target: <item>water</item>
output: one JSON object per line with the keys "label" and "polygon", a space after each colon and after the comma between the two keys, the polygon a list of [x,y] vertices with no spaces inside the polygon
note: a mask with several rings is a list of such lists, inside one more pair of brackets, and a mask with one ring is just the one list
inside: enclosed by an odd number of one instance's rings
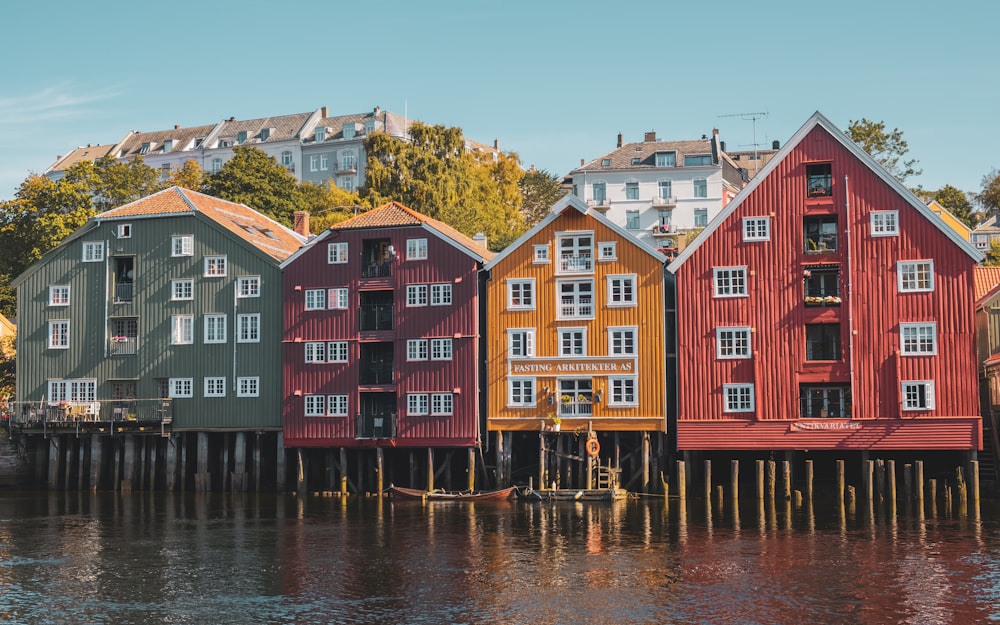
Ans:
{"label": "water", "polygon": [[833,503],[759,505],[751,499],[736,513],[731,503],[634,500],[617,503],[419,503],[370,499],[298,498],[289,496],[7,492],[0,494],[0,618],[12,623],[115,623],[476,624],[651,623],[786,624],[985,623],[1000,620],[1000,508],[985,501],[980,520],[952,513],[900,511],[895,518],[881,510],[842,513]]}

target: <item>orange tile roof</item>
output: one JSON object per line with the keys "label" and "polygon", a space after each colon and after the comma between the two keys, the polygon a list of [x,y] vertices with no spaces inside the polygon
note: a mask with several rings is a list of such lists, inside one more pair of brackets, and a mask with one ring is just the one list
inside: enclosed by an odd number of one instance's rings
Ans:
{"label": "orange tile roof", "polygon": [[975,299],[977,302],[984,296],[1000,284],[1000,267],[996,266],[976,266],[974,273],[974,287]]}
{"label": "orange tile roof", "polygon": [[299,249],[306,241],[290,229],[246,206],[175,186],[122,206],[97,215],[99,219],[147,218],[199,213],[219,224],[260,250],[279,260],[283,260]]}
{"label": "orange tile roof", "polygon": [[359,229],[421,225],[425,224],[438,232],[445,237],[451,239],[485,260],[491,259],[494,255],[483,245],[458,231],[450,225],[417,212],[397,202],[391,202],[383,206],[367,211],[349,219],[331,226],[331,230]]}

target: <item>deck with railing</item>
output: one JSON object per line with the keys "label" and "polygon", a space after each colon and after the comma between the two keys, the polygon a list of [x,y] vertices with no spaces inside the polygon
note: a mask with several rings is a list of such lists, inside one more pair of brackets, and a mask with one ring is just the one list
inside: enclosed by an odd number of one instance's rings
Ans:
{"label": "deck with railing", "polygon": [[173,422],[173,404],[171,399],[135,399],[61,402],[33,401],[8,402],[4,410],[11,428],[27,430],[44,430],[60,428],[91,429],[98,430],[102,428],[137,429],[154,425],[162,429]]}

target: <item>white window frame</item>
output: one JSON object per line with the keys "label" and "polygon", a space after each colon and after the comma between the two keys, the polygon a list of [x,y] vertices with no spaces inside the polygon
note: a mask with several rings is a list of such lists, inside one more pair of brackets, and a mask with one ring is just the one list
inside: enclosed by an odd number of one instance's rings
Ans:
{"label": "white window frame", "polygon": [[[726,413],[750,413],[755,412],[755,390],[753,384],[723,384],[723,411]],[[748,399],[744,402],[743,393],[747,393]]]}
{"label": "white window frame", "polygon": [[615,241],[606,241],[602,242],[598,242],[598,262],[605,262],[617,260],[617,246]]}
{"label": "white window frame", "polygon": [[429,357],[428,339],[408,339],[406,347],[406,360],[410,362],[419,361],[426,361]]}
{"label": "white window frame", "polygon": [[428,285],[424,284],[419,284],[415,285],[408,285],[406,292],[406,307],[422,307],[428,305]]}
{"label": "white window frame", "polygon": [[[608,354],[612,356],[624,356],[637,354],[637,326],[619,326],[608,328]],[[616,343],[620,343],[621,347],[621,352],[616,347]]]}
{"label": "white window frame", "polygon": [[82,262],[104,262],[104,241],[84,241],[82,244]]}
{"label": "white window frame", "polygon": [[551,260],[550,255],[550,246],[547,244],[533,245],[533,262],[536,264],[550,264]]}
{"label": "white window frame", "polygon": [[48,345],[49,349],[69,349],[70,345],[70,320],[50,320],[48,323]]}
{"label": "white window frame", "polygon": [[237,278],[237,298],[255,298],[260,296],[261,276],[241,276]]}
{"label": "white window frame", "polygon": [[70,304],[70,285],[51,285],[49,288],[49,292],[48,305],[56,307],[69,306]]}
{"label": "white window frame", "polygon": [[169,378],[168,383],[168,394],[170,398],[189,398],[193,397],[193,378]]}
{"label": "white window frame", "polygon": [[310,171],[315,172],[319,170],[319,155],[310,155]]}
{"label": "white window frame", "polygon": [[227,342],[227,322],[225,314],[205,314],[203,318],[203,342],[206,344],[219,344]]}
{"label": "white window frame", "polygon": [[[559,327],[557,330],[557,352],[560,357],[579,357],[588,355],[587,344],[587,327]],[[566,340],[570,341],[569,350],[567,350]],[[580,350],[578,353],[573,351],[574,347]]]}
{"label": "white window frame", "polygon": [[453,359],[453,338],[433,338],[429,340],[430,346],[430,360],[435,361],[449,361]]}
{"label": "white window frame", "polygon": [[189,314],[183,315],[171,315],[171,345],[188,345],[194,343],[194,316]]}
{"label": "white window frame", "polygon": [[56,405],[63,401],[77,403],[90,403],[96,401],[96,389],[97,383],[96,379],[60,379],[56,380],[48,380],[47,389],[47,404]]}
{"label": "white window frame", "polygon": [[697,178],[692,181],[693,188],[692,197],[697,198],[708,198],[708,180],[703,178]]}
{"label": "white window frame", "polygon": [[260,387],[260,380],[259,376],[242,376],[237,378],[237,397],[259,397]]}
{"label": "white window frame", "polygon": [[334,417],[348,416],[349,412],[349,397],[345,394],[336,394],[327,396],[327,416],[336,416]]}
{"label": "white window frame", "polygon": [[193,256],[193,235],[175,235],[171,237],[171,257],[180,257]]}
{"label": "white window frame", "polygon": [[407,414],[411,416],[423,416],[429,414],[429,395],[426,393],[407,393]]}
{"label": "white window frame", "polygon": [[327,293],[327,308],[331,310],[347,310],[349,303],[349,297],[348,288],[342,287],[330,288]]}
{"label": "white window frame", "polygon": [[345,264],[349,262],[348,247],[348,242],[336,242],[328,244],[328,256],[327,260],[328,264]]}
{"label": "white window frame", "polygon": [[[607,303],[608,307],[632,307],[637,306],[637,274],[616,274],[606,276],[607,292]],[[621,299],[615,300],[615,288],[619,289]]]}
{"label": "white window frame", "polygon": [[347,341],[332,341],[327,343],[327,362],[332,363],[347,363],[349,359],[349,345]]}
{"label": "white window frame", "polygon": [[205,376],[203,382],[203,397],[208,398],[226,397],[226,377],[210,376]]}
{"label": "white window frame", "polygon": [[[936,407],[935,396],[935,383],[931,380],[907,380],[901,382],[901,403],[903,411],[923,411],[932,410]],[[922,389],[922,397],[918,396],[910,397],[911,392],[920,393],[918,389]]]}
{"label": "white window frame", "polygon": [[938,350],[936,334],[937,334],[936,322],[908,322],[899,324],[900,354],[906,356],[921,356],[936,355]]}
{"label": "white window frame", "polygon": [[870,213],[870,234],[874,237],[887,237],[899,235],[899,214],[898,210],[875,210]]}
{"label": "white window frame", "polygon": [[745,217],[742,219],[743,233],[743,241],[748,242],[770,241],[770,218],[767,216],[754,216],[752,217]]}
{"label": "white window frame", "polygon": [[[519,279],[507,279],[507,310],[534,310],[536,306],[536,299],[535,278]],[[518,301],[515,305],[515,292]]]}
{"label": "white window frame", "polygon": [[237,314],[237,343],[260,343],[260,313],[245,313],[243,314]]}
{"label": "white window frame", "polygon": [[418,238],[414,239],[406,239],[406,260],[424,260],[428,259],[427,238]]}
{"label": "white window frame", "polygon": [[[530,358],[535,356],[535,328],[510,328],[507,330],[508,340],[508,358]],[[517,343],[520,342],[520,349]]]}
{"label": "white window frame", "polygon": [[193,279],[177,279],[175,280],[171,280],[171,301],[190,301],[194,299],[193,292],[193,287],[194,283]]}
{"label": "white window frame", "polygon": [[[934,292],[934,260],[921,260],[897,261],[897,283],[898,291],[902,293],[919,292]],[[919,274],[924,267],[926,269],[928,286],[919,286]]]}
{"label": "white window frame", "polygon": [[204,277],[226,277],[228,272],[227,255],[208,255],[204,257]]}
{"label": "white window frame", "polygon": [[320,171],[327,171],[329,168],[329,153],[321,153],[320,156]]}
{"label": "white window frame", "polygon": [[308,364],[321,364],[326,362],[326,342],[322,341],[308,341],[304,343],[304,362]]}
{"label": "white window frame", "polygon": [[[556,320],[585,319],[591,319],[595,318],[596,305],[595,300],[595,287],[593,278],[586,278],[582,279],[570,279],[558,280],[556,286]],[[575,285],[572,294],[574,302],[567,304],[563,303],[563,285]],[[589,284],[590,303],[586,304],[582,299],[585,294],[579,290],[579,285]],[[589,314],[585,311],[589,305]],[[566,310],[570,310],[570,314],[566,314]]]}
{"label": "white window frame", "polygon": [[447,306],[452,304],[452,284],[448,283],[437,283],[429,285],[430,296],[429,303],[430,306]]}
{"label": "white window frame", "polygon": [[435,416],[450,416],[454,414],[454,393],[432,393],[430,396],[430,415]]}
{"label": "white window frame", "polygon": [[633,407],[638,405],[638,380],[637,376],[609,376],[608,379],[609,390],[608,405],[612,407]]}
{"label": "white window frame", "polygon": [[[745,266],[721,266],[712,268],[713,276],[713,294],[715,298],[748,297],[747,271],[747,267]],[[742,284],[738,287],[734,284],[738,278]],[[728,285],[724,285],[719,281],[724,279],[728,281]]]}
{"label": "white window frame", "polygon": [[[132,238],[132,225],[129,223],[125,223],[117,225],[117,238],[121,239]],[[165,164],[166,172],[165,178],[169,176],[170,168],[169,164]]]}
{"label": "white window frame", "polygon": [[716,358],[721,360],[740,359],[750,359],[752,354],[751,339],[751,328],[747,326],[733,326],[729,327],[716,327]]}
{"label": "white window frame", "polygon": [[[629,209],[625,211],[625,228],[628,230],[638,230],[641,226],[641,222],[640,211],[637,209]],[[638,188],[636,185],[636,198],[625,198],[628,199],[638,199]]]}
{"label": "white window frame", "polygon": [[537,406],[536,389],[537,382],[535,377],[509,377],[508,382],[507,407],[514,408],[530,408]]}
{"label": "white window frame", "polygon": [[556,238],[557,244],[557,254],[558,260],[557,273],[566,274],[593,273],[594,234],[591,230],[584,232],[558,233]]}
{"label": "white window frame", "polygon": [[305,301],[305,311],[316,310],[325,310],[326,304],[327,294],[325,289],[306,289],[304,293]]}
{"label": "white window frame", "polygon": [[309,417],[321,417],[326,416],[326,395],[304,395],[304,416]]}

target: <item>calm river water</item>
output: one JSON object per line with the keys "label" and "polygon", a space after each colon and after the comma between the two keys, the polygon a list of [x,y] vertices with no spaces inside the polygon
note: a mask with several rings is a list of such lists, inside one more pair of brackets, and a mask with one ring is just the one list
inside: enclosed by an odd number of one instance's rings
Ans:
{"label": "calm river water", "polygon": [[1000,621],[1000,508],[985,500],[980,517],[900,510],[895,517],[880,510],[841,513],[835,504],[819,501],[796,508],[782,500],[773,505],[744,500],[737,515],[732,502],[633,500],[617,503],[421,503],[371,499],[297,498],[290,496],[0,492],[0,618],[12,623],[87,623],[506,624],[648,623],[791,624],[962,624]]}

